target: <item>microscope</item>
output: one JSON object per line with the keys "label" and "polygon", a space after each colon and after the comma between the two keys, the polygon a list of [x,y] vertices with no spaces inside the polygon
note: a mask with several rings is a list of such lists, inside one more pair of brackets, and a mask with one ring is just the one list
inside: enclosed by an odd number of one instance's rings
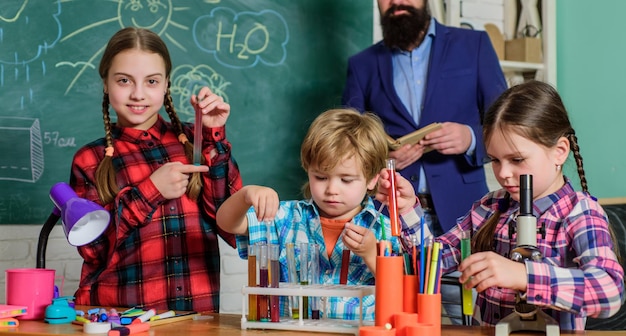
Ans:
{"label": "microscope", "polygon": [[[516,221],[517,241],[517,245],[511,254],[511,260],[523,263],[527,260],[537,261],[541,261],[542,257],[541,253],[537,247],[537,220],[533,213],[533,202],[532,175],[520,175],[520,211]],[[558,336],[560,333],[559,324],[549,315],[539,308],[534,305],[527,303],[526,297],[526,293],[520,294],[519,291],[516,295],[516,302],[513,313],[503,318],[496,326],[496,336],[508,336],[510,333],[518,331],[530,331],[545,332],[547,336]]]}

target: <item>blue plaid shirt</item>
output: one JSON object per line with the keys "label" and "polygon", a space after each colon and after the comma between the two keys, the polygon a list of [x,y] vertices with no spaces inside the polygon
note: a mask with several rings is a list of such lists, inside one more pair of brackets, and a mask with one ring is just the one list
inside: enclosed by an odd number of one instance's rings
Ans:
{"label": "blue plaid shirt", "polygon": [[[282,201],[274,221],[267,224],[263,222],[258,222],[254,209],[250,208],[247,215],[249,236],[236,236],[238,250],[240,257],[246,260],[248,255],[247,249],[249,244],[254,244],[260,242],[267,242],[267,227],[269,227],[269,239],[271,244],[278,244],[280,248],[280,282],[288,282],[288,273],[286,253],[286,244],[295,242],[296,250],[296,269],[300,270],[298,243],[320,244],[319,264],[320,275],[319,284],[339,284],[342,254],[345,247],[341,239],[337,240],[329,260],[320,221],[320,217],[317,208],[311,200]],[[328,297],[326,305],[326,317],[350,320],[359,319],[359,298]],[[369,270],[361,257],[351,254],[347,283],[349,285],[375,285],[375,276]],[[363,209],[350,221],[356,225],[370,228],[379,241],[382,236],[382,225],[376,217],[377,212],[370,197],[367,197],[363,205]],[[374,320],[374,296],[370,295],[363,298],[363,320]],[[383,216],[386,237],[392,237],[388,217]],[[405,238],[409,237],[416,230],[405,226],[402,231]],[[395,238],[391,240],[393,251],[399,251],[399,239]]]}

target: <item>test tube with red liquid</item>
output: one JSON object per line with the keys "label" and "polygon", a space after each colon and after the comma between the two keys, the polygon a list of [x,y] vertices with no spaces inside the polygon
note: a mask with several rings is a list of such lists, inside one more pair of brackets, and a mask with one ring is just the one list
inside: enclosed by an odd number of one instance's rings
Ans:
{"label": "test tube with red liquid", "polygon": [[[273,244],[269,244],[270,268],[270,287],[275,288],[279,287],[280,272],[279,257],[279,245]],[[280,322],[280,314],[279,295],[271,295],[270,298],[270,314],[271,322]]]}
{"label": "test tube with red liquid", "polygon": [[387,168],[389,175],[390,186],[388,190],[388,207],[390,220],[391,232],[391,236],[400,236],[401,226],[400,221],[398,215],[397,195],[396,194],[395,159],[387,159]]}
{"label": "test tube with red liquid", "polygon": [[[263,243],[258,246],[259,276],[259,286],[267,288],[269,285],[268,260],[269,262],[268,253],[268,245]],[[269,322],[269,303],[267,295],[258,295],[258,308],[259,320],[262,322]]]}

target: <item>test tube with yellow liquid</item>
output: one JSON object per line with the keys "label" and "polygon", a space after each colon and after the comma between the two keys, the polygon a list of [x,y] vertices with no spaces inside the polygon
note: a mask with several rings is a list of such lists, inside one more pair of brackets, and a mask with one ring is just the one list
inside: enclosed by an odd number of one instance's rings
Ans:
{"label": "test tube with yellow liquid", "polygon": [[[295,251],[295,243],[286,243],[286,254],[288,269],[288,282],[293,284],[299,282],[296,268]],[[295,296],[289,296],[289,303],[291,315],[292,319],[299,319],[299,297]]]}
{"label": "test tube with yellow liquid", "polygon": [[[462,288],[462,311],[464,320],[466,325],[472,325],[473,307],[473,302],[472,289],[466,289],[464,285]],[[471,231],[463,231],[461,238],[461,256],[463,260],[471,255]]]}
{"label": "test tube with yellow liquid", "polygon": [[[256,245],[248,245],[248,287],[257,287],[257,277],[256,279],[257,270]],[[248,302],[248,321],[258,321],[257,308],[257,295],[251,293],[248,297],[249,301]]]}

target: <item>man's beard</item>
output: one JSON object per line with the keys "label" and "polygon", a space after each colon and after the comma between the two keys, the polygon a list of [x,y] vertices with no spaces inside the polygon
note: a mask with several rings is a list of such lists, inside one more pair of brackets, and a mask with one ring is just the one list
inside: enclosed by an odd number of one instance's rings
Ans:
{"label": "man's beard", "polygon": [[[421,10],[411,6],[399,5],[393,5],[381,16],[381,24],[383,35],[383,40],[386,45],[391,48],[396,47],[403,50],[407,50],[416,44],[422,38],[429,23],[431,18],[426,2]],[[406,10],[406,14],[395,16],[391,14],[398,10]]]}

